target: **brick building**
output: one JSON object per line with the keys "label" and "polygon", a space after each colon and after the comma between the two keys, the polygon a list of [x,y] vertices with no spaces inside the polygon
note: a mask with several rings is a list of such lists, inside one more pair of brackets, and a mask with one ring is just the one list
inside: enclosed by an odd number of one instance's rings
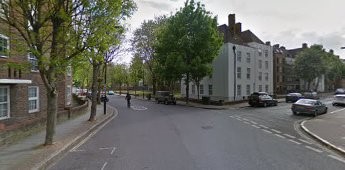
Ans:
{"label": "brick building", "polygon": [[[25,41],[15,29],[0,21],[0,125],[0,129],[11,129],[28,120],[41,120],[46,117],[47,105],[47,96],[45,87],[38,71],[37,60],[35,56],[28,52]],[[58,90],[59,94],[58,99],[58,112],[63,110],[71,105],[71,97],[72,81],[71,68],[67,68],[67,75],[62,75],[58,84]],[[8,15],[13,15],[10,9]],[[2,14],[0,17],[4,17]]]}

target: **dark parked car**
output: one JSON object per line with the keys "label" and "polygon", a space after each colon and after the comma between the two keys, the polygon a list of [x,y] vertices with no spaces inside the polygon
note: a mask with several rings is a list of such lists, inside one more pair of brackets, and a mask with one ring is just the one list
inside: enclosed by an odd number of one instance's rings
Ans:
{"label": "dark parked car", "polygon": [[345,94],[345,89],[341,88],[337,88],[339,89],[336,89],[335,94]]}
{"label": "dark parked car", "polygon": [[286,95],[285,100],[287,103],[290,102],[295,102],[302,98],[305,98],[301,95],[303,94],[297,93],[290,93]]}
{"label": "dark parked car", "polygon": [[315,100],[319,99],[317,92],[304,92],[303,94],[304,98],[309,99],[315,99]]}
{"label": "dark parked car", "polygon": [[310,99],[301,99],[294,103],[293,102],[291,109],[294,115],[301,114],[301,113],[308,114],[315,116],[318,116],[316,115],[327,113],[327,109],[326,105],[322,103],[318,100]]}
{"label": "dark parked car", "polygon": [[155,99],[157,103],[158,103],[171,104],[169,103],[176,105],[176,98],[168,91],[157,91],[156,94]]}
{"label": "dark parked car", "polygon": [[252,93],[249,97],[249,101],[248,102],[250,106],[261,106],[265,107],[270,106],[277,106],[278,101],[274,99],[265,92],[256,92]]}

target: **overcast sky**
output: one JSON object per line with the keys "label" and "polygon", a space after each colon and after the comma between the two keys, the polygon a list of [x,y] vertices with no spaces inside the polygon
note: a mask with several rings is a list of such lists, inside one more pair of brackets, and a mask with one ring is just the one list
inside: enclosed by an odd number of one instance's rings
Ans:
{"label": "overcast sky", "polygon": [[[263,41],[271,41],[271,44],[279,44],[284,46],[288,49],[301,47],[303,42],[310,44],[322,44],[327,50],[332,49],[342,58],[345,58],[345,50],[341,50],[340,47],[345,46],[345,1],[343,0],[264,0],[200,0],[205,6],[206,10],[210,11],[214,16],[218,16],[218,25],[227,24],[227,15],[231,13],[236,13],[236,22],[242,22],[242,31],[249,29]],[[135,0],[139,8],[128,22],[132,31],[140,26],[141,23],[145,20],[153,19],[156,16],[174,13],[184,4],[185,0]]]}

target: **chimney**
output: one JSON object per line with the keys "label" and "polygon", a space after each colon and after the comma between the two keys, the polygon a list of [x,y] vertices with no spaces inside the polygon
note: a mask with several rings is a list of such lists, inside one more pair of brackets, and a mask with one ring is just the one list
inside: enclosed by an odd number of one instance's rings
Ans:
{"label": "chimney", "polygon": [[278,44],[273,45],[274,48],[279,48],[280,45]]}
{"label": "chimney", "polygon": [[270,41],[267,41],[265,44],[269,46],[271,45]]}
{"label": "chimney", "polygon": [[307,43],[303,43],[302,46],[303,50],[305,48],[309,48],[308,47]]}
{"label": "chimney", "polygon": [[287,49],[283,46],[279,47],[284,50]]}
{"label": "chimney", "polygon": [[238,35],[242,32],[241,27],[241,23],[236,23],[234,27],[234,32],[237,36]]}
{"label": "chimney", "polygon": [[235,14],[229,14],[228,17],[228,25],[229,27],[233,27],[235,24]]}
{"label": "chimney", "polygon": [[331,50],[330,48],[329,53],[333,55],[334,54],[334,50],[332,48]]}

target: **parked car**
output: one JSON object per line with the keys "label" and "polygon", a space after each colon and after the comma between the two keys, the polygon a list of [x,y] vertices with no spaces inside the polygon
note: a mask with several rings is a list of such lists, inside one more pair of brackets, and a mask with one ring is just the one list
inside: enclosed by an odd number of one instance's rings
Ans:
{"label": "parked car", "polygon": [[290,93],[286,95],[285,99],[286,103],[291,102],[295,102],[302,98],[304,98],[301,93]]}
{"label": "parked car", "polygon": [[317,96],[317,92],[304,92],[303,94],[304,98],[309,99],[315,99],[315,100],[319,99],[318,94]]}
{"label": "parked car", "polygon": [[108,91],[108,95],[114,95],[116,93],[113,91]]}
{"label": "parked car", "polygon": [[336,88],[335,95],[340,94],[345,94],[345,89],[341,88],[338,88],[337,90]]}
{"label": "parked car", "polygon": [[345,94],[339,94],[335,95],[333,100],[332,103],[333,106],[338,105],[345,105]]}
{"label": "parked car", "polygon": [[250,106],[261,106],[265,107],[270,106],[277,106],[278,101],[274,99],[265,92],[256,92],[252,93],[249,97],[249,98],[248,102]]}
{"label": "parked car", "polygon": [[176,105],[176,98],[168,91],[157,91],[156,94],[155,99],[157,103],[172,104]]}
{"label": "parked car", "polygon": [[327,113],[327,109],[328,109],[326,105],[322,103],[318,100],[310,99],[301,99],[294,103],[293,102],[291,109],[294,115],[301,114],[301,113],[308,114],[315,116],[318,116],[316,115]]}

